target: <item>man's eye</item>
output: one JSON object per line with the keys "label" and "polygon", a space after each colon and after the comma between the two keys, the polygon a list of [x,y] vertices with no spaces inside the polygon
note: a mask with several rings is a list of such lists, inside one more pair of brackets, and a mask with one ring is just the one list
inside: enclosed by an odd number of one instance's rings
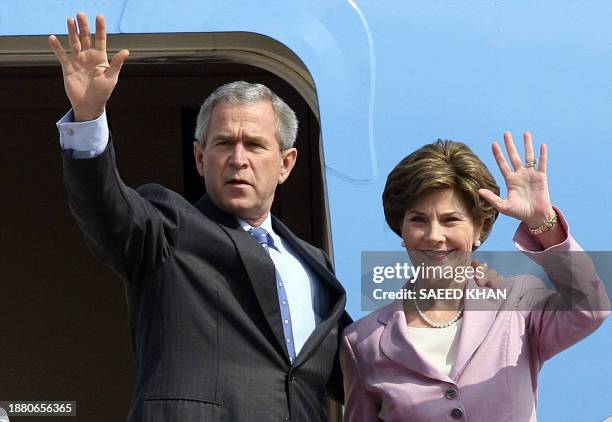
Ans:
{"label": "man's eye", "polygon": [[419,216],[415,216],[411,218],[411,221],[416,222],[423,222],[424,220],[424,218]]}

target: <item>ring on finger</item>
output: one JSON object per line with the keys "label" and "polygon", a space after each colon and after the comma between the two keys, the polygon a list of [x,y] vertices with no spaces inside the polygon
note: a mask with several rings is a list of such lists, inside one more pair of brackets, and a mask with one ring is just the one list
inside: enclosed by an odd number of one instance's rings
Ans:
{"label": "ring on finger", "polygon": [[537,163],[536,159],[531,161],[529,161],[522,165],[525,168],[535,167]]}

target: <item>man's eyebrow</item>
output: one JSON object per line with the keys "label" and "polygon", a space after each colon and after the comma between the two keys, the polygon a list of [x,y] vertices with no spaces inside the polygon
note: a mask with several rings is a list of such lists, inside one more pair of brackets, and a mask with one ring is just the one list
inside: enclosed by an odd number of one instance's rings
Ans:
{"label": "man's eyebrow", "polygon": [[[217,141],[229,141],[236,142],[236,141],[235,137],[229,134],[219,134],[212,137],[212,140]],[[267,140],[263,137],[257,136],[244,136],[243,139],[248,142],[252,142],[265,143],[266,141]]]}
{"label": "man's eyebrow", "polygon": [[266,141],[266,139],[262,137],[258,136],[246,136],[244,137],[246,141],[253,141],[261,143],[265,143]]}
{"label": "man's eyebrow", "polygon": [[227,134],[218,134],[214,136],[213,135],[212,140],[213,140],[219,141],[217,140],[226,141],[231,141],[234,139],[231,135]]}

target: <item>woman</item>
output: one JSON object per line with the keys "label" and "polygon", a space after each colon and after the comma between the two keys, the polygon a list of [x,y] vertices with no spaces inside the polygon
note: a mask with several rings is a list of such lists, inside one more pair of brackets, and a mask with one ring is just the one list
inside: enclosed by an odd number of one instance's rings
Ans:
{"label": "woman", "polygon": [[[412,296],[395,302],[354,323],[344,331],[340,353],[345,389],[345,421],[437,421],[450,420],[535,422],[538,374],[543,362],[593,332],[604,320],[610,307],[605,290],[586,255],[570,235],[563,215],[551,205],[546,178],[547,151],[545,144],[540,147],[540,160],[537,166],[530,133],[524,134],[525,164],[521,162],[510,133],[504,133],[504,139],[512,170],[507,163],[498,144],[494,142],[492,150],[507,186],[507,200],[499,197],[499,189],[487,168],[465,145],[447,140],[425,146],[406,157],[390,172],[383,195],[385,215],[389,227],[400,236],[414,266],[433,269],[467,267],[471,253],[485,241],[499,212],[521,221],[514,239],[516,247],[545,269],[561,293],[580,293],[582,310],[578,310],[571,298],[545,288],[533,275],[507,278],[497,288],[505,293],[505,299],[486,301],[467,298],[467,290],[480,288],[471,280],[465,284],[439,271],[419,278],[412,284]],[[463,294],[444,298],[434,293],[446,289],[459,289]],[[572,250],[572,260],[561,258]]]}

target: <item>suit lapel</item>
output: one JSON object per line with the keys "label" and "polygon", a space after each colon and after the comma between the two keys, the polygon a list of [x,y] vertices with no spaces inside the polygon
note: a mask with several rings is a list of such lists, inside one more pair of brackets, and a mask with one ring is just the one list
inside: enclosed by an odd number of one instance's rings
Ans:
{"label": "suit lapel", "polygon": [[[275,267],[270,257],[254,238],[242,229],[235,217],[219,209],[208,196],[204,195],[195,205],[204,214],[219,224],[232,240],[237,250],[253,288],[259,305],[270,328],[276,340],[277,345],[288,361],[288,354],[285,346],[278,301],[278,295],[275,283]],[[272,215],[273,227],[277,234],[285,239],[293,249],[314,272],[322,284],[321,288],[329,292],[332,304],[323,319],[310,336],[297,357],[295,365],[299,365],[310,357],[337,322],[344,309],[346,301],[345,291],[322,260],[314,256],[290,230]]]}
{"label": "suit lapel", "polygon": [[[380,347],[383,354],[403,366],[430,378],[447,382],[456,382],[486,336],[495,320],[498,310],[503,302],[500,300],[466,299],[462,327],[459,333],[459,341],[456,358],[449,377],[441,373],[431,366],[416,350],[408,340],[405,318],[401,300],[389,305],[389,310],[380,314],[378,318],[381,323],[385,325],[380,341]],[[484,289],[476,286],[474,282],[470,281],[465,289]]]}
{"label": "suit lapel", "polygon": [[[460,334],[456,360],[450,375],[452,379],[457,380],[485,338],[494,322],[498,311],[504,301],[498,300],[474,299],[466,298],[464,304],[463,325]],[[484,290],[485,288],[478,287],[473,281],[469,281],[466,289]]]}
{"label": "suit lapel", "polygon": [[438,371],[422,357],[408,340],[407,326],[401,300],[396,300],[391,304],[378,316],[378,320],[385,326],[380,339],[380,348],[382,353],[390,359],[418,374],[432,379],[451,383],[453,382],[450,377]]}
{"label": "suit lapel", "polygon": [[320,280],[324,283],[325,287],[331,289],[334,296],[345,294],[345,290],[320,258],[315,257],[310,251],[303,246],[303,241],[296,236],[279,220],[276,217],[272,216],[273,227],[277,234],[285,239],[296,252],[310,267],[316,274]]}
{"label": "suit lapel", "polygon": [[276,341],[278,347],[288,360],[288,356],[284,341],[276,284],[275,267],[269,255],[250,234],[243,230],[235,217],[219,209],[208,196],[204,195],[195,205],[199,210],[219,224],[232,240],[237,250],[245,269],[259,305]]}

